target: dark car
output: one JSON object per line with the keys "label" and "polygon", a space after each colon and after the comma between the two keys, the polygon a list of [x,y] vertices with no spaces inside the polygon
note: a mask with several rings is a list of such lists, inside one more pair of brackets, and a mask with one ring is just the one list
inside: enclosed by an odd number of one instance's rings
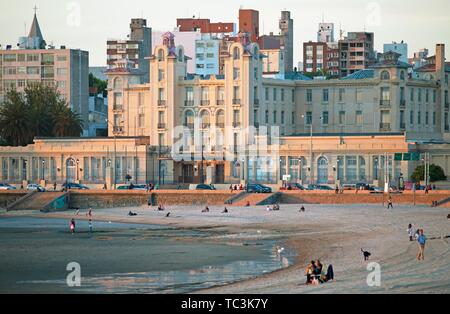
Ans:
{"label": "dark car", "polygon": [[196,186],[196,190],[216,190],[216,188],[212,185],[204,184],[200,184]]}
{"label": "dark car", "polygon": [[334,189],[326,185],[323,185],[313,184],[308,186],[308,190],[325,190],[329,191],[330,190],[334,190]]}
{"label": "dark car", "polygon": [[295,190],[307,190],[307,188],[302,185],[298,183],[295,183],[292,185],[292,189]]}
{"label": "dark car", "polygon": [[75,183],[64,183],[62,186],[63,189],[80,190],[87,190],[90,189],[86,186],[81,184]]}
{"label": "dark car", "polygon": [[131,185],[122,185],[117,187],[117,190],[140,190],[142,191],[147,190],[147,185],[143,184],[136,185],[132,184],[134,185],[129,184]]}
{"label": "dark car", "polygon": [[272,189],[269,187],[259,184],[248,184],[247,187],[247,192],[250,193],[272,193]]}
{"label": "dark car", "polygon": [[370,190],[370,185],[366,183],[357,183],[356,185],[356,189],[359,190]]}

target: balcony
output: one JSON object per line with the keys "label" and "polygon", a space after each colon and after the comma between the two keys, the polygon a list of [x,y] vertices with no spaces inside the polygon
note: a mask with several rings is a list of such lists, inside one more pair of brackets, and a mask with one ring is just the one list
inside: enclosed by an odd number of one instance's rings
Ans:
{"label": "balcony", "polygon": [[406,125],[403,121],[403,123],[400,123],[400,128],[401,130],[405,130],[406,129]]}
{"label": "balcony", "polygon": [[210,123],[201,123],[201,127],[202,129],[206,129],[210,127]]}
{"label": "balcony", "polygon": [[184,127],[189,129],[191,130],[194,129],[194,123],[186,123],[185,122]]}
{"label": "balcony", "polygon": [[121,134],[125,131],[124,130],[123,126],[114,126],[113,129],[113,133],[116,134]]}
{"label": "balcony", "polygon": [[201,100],[201,106],[209,106],[210,104],[210,100]]}
{"label": "balcony", "polygon": [[254,99],[254,107],[259,107],[259,103],[260,105],[259,99]]}
{"label": "balcony", "polygon": [[158,129],[166,129],[166,123],[158,123]]}
{"label": "balcony", "polygon": [[158,107],[165,107],[166,105],[166,100],[160,100],[162,99],[158,100]]}
{"label": "balcony", "polygon": [[217,101],[217,105],[219,106],[224,105],[225,101],[222,99],[218,100]]}
{"label": "balcony", "polygon": [[233,122],[233,128],[240,128],[241,127],[241,123],[239,122]]}
{"label": "balcony", "polygon": [[391,104],[390,105],[390,100],[380,100],[380,107],[383,108],[390,108]]}
{"label": "balcony", "polygon": [[405,108],[406,104],[406,100],[402,99],[400,101],[400,106],[401,108]]}
{"label": "balcony", "polygon": [[448,110],[449,110],[450,105],[449,102],[446,102],[445,105],[445,109]]}
{"label": "balcony", "polygon": [[185,102],[185,106],[194,106],[194,100],[186,100]]}
{"label": "balcony", "polygon": [[257,129],[259,129],[260,125],[260,123],[258,122],[254,122],[254,127]]}
{"label": "balcony", "polygon": [[223,129],[224,129],[225,125],[224,123],[216,123],[216,128]]}
{"label": "balcony", "polygon": [[233,99],[232,104],[235,105],[240,105],[241,103],[241,99]]}
{"label": "balcony", "polygon": [[391,124],[389,123],[380,123],[380,131],[391,131]]}
{"label": "balcony", "polygon": [[113,111],[123,111],[123,105],[119,105],[117,104],[113,106]]}

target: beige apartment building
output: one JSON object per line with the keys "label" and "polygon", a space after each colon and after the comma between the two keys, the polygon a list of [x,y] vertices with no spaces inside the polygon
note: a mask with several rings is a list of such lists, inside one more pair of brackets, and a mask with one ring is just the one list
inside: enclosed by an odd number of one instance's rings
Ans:
{"label": "beige apartment building", "polygon": [[46,47],[36,15],[35,16],[28,37],[23,37],[19,39],[20,45],[18,49],[13,49],[10,46],[0,50],[0,102],[3,100],[4,96],[9,89],[16,89],[22,92],[29,84],[40,83],[51,86],[55,86],[61,95],[66,99],[72,110],[78,112],[83,120],[86,127],[88,122],[89,106],[88,102],[89,98],[88,75],[89,77],[89,52],[75,49],[67,49],[62,45],[59,50],[51,46]]}
{"label": "beige apartment building", "polygon": [[[132,176],[137,183],[151,182],[163,184],[195,183],[202,182],[220,184],[259,182],[279,185],[283,182],[319,183],[326,184],[363,182],[381,185],[387,180],[394,184],[402,176],[407,180],[420,161],[405,157],[412,153],[430,153],[432,161],[442,166],[450,174],[449,111],[448,97],[450,68],[445,62],[445,45],[436,45],[436,57],[425,67],[417,70],[417,77],[410,75],[408,65],[399,62],[397,53],[386,53],[369,69],[353,73],[344,79],[312,80],[299,75],[284,80],[263,78],[261,53],[256,43],[250,43],[248,35],[240,33],[240,41],[231,44],[224,59],[224,75],[199,76],[188,74],[183,46],[175,46],[175,37],[170,33],[165,33],[161,46],[156,46],[150,60],[150,84],[140,84],[140,74],[129,60],[118,61],[108,72],[109,138],[95,139],[95,146],[104,147],[95,153],[74,139],[59,140],[83,166],[83,170],[98,168],[90,164],[93,157],[112,161],[103,165],[110,170],[99,170],[123,181],[126,172],[143,174]],[[12,155],[23,148],[10,148],[0,151],[2,168],[0,180],[14,181]],[[50,140],[40,139],[28,150],[34,158],[47,153],[57,156],[62,168],[68,163],[69,155],[61,157],[56,148],[41,150]],[[137,146],[141,155],[139,162],[125,164],[122,160],[133,150],[133,145]],[[111,158],[113,143],[128,140],[131,146],[117,145]],[[139,145],[133,142],[133,138],[145,138]],[[68,176],[61,175],[60,180],[66,180]],[[83,176],[79,181],[89,183]]]}

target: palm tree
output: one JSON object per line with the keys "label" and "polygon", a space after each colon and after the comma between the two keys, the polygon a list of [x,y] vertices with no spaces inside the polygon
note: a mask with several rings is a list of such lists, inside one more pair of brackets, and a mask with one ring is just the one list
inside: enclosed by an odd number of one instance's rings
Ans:
{"label": "palm tree", "polygon": [[30,129],[31,123],[30,114],[30,109],[21,94],[14,90],[9,90],[5,96],[5,100],[2,106],[0,106],[0,136],[5,140],[7,144],[15,146],[24,146],[30,143],[33,136]]}
{"label": "palm tree", "polygon": [[53,136],[57,137],[80,136],[83,130],[83,123],[81,118],[79,114],[74,112],[66,105],[64,101],[58,101],[51,109],[51,113],[53,125],[52,132]]}

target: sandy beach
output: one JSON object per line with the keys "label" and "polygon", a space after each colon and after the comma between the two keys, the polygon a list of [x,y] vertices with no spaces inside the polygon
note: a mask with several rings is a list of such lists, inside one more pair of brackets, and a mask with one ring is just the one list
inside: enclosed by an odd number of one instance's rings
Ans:
{"label": "sandy beach", "polygon": [[[229,242],[229,244],[242,245],[249,240],[270,239],[296,253],[295,264],[284,269],[232,284],[196,291],[202,293],[450,293],[450,263],[449,248],[450,222],[447,218],[448,209],[424,207],[398,206],[394,205],[394,210],[388,210],[379,205],[305,205],[306,213],[299,213],[299,205],[281,205],[281,210],[268,212],[264,206],[246,208],[229,207],[229,214],[222,214],[223,207],[210,207],[211,213],[201,213],[202,207],[178,206],[171,207],[162,213],[146,207],[130,209],[139,215],[135,217],[126,217],[130,208],[122,208],[94,210],[94,220],[131,223],[163,225],[193,230],[198,229],[215,231],[207,241]],[[325,266],[331,263],[335,271],[336,282],[315,286],[305,286],[304,270],[309,260],[319,258]],[[409,241],[406,230],[410,222],[416,228],[423,228],[428,239],[425,254],[425,261],[415,260],[418,250],[418,243]],[[381,268],[381,285],[377,287],[369,287],[366,282],[369,272],[366,268],[368,263],[363,261],[361,247],[373,254],[368,262],[378,262]],[[15,216],[48,217],[69,219],[75,215],[71,212],[50,213],[28,212],[3,212],[0,216]],[[86,219],[82,211],[77,219]],[[169,218],[165,217],[168,211],[172,212]]]}

